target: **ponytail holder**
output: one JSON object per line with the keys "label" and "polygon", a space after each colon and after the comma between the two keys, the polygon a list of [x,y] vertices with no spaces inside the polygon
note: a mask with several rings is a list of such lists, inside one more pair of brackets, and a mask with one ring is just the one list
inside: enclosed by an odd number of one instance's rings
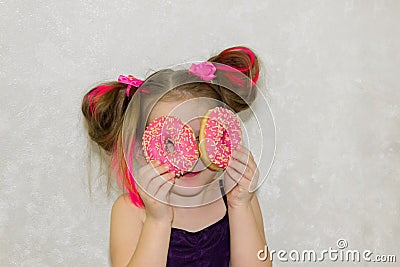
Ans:
{"label": "ponytail holder", "polygon": [[214,75],[216,71],[216,67],[210,62],[206,61],[207,62],[202,62],[198,64],[194,64],[194,62],[189,69],[189,73],[198,77],[207,82],[211,81],[211,80],[217,76]]}
{"label": "ponytail holder", "polygon": [[134,76],[130,75],[127,76],[121,75],[118,78],[118,82],[120,83],[127,84],[128,86],[126,90],[126,94],[128,98],[129,97],[129,93],[132,86],[136,87],[136,88],[140,87],[143,83],[145,81],[135,78]]}

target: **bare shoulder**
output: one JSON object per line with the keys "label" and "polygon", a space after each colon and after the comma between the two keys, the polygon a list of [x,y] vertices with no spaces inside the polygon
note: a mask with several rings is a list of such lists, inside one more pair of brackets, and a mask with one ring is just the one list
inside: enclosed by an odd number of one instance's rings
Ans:
{"label": "bare shoulder", "polygon": [[145,212],[144,208],[137,207],[132,203],[128,194],[123,194],[115,200],[111,211],[110,234],[110,255],[113,266],[124,266],[128,263],[136,248],[143,225]]}
{"label": "bare shoulder", "polygon": [[112,207],[112,212],[111,216],[116,215],[114,216],[122,215],[126,219],[130,219],[136,220],[140,219],[140,220],[143,224],[145,216],[145,212],[144,208],[141,208],[136,206],[131,202],[129,194],[126,193],[119,196],[115,201]]}
{"label": "bare shoulder", "polygon": [[254,197],[252,198],[251,203],[252,208],[259,230],[262,234],[265,240],[264,222],[261,210],[259,203],[257,194],[255,193],[254,192]]}

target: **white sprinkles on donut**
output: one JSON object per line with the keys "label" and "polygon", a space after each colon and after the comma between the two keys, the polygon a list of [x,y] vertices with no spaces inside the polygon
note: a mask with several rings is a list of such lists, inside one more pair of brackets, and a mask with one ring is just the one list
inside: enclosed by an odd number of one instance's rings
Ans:
{"label": "white sprinkles on donut", "polygon": [[237,117],[231,110],[221,107],[216,107],[216,108],[209,110],[201,120],[200,133],[200,141],[199,145],[200,153],[200,157],[207,166],[209,168],[216,171],[223,171],[227,166],[231,157],[232,150],[234,150],[241,142],[241,132],[240,123]]}
{"label": "white sprinkles on donut", "polygon": [[[154,120],[147,126],[143,136],[142,143],[145,157],[147,161],[158,159],[160,160],[161,164],[167,163],[170,167],[169,171],[174,173],[178,177],[191,170],[198,159],[199,154],[194,134],[192,129],[178,118],[173,116],[161,116]],[[173,153],[170,152],[167,146],[173,143]]]}

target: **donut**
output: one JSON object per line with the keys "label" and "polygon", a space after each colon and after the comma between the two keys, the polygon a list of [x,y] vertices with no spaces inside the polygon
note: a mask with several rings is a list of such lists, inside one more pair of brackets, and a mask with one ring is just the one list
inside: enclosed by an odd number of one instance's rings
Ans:
{"label": "donut", "polygon": [[242,134],[239,120],[231,110],[221,107],[217,107],[209,110],[202,118],[200,124],[199,143],[200,157],[206,166],[210,169],[216,171],[223,171],[227,166],[231,157],[231,153],[240,143],[242,138]]}
{"label": "donut", "polygon": [[174,116],[161,116],[152,121],[146,128],[143,135],[142,144],[145,157],[147,161],[159,159],[162,165],[166,163],[169,165],[169,172],[174,172],[176,177],[182,176],[185,172],[191,171],[198,159],[199,155],[195,136],[191,127],[185,124],[178,118]]}

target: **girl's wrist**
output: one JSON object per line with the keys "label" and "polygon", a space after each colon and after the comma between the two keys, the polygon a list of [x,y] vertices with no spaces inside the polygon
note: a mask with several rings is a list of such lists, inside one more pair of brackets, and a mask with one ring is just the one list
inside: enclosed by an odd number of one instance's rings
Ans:
{"label": "girl's wrist", "polygon": [[251,207],[251,203],[249,200],[249,202],[238,204],[229,204],[228,202],[229,207],[228,211],[239,212],[246,212],[252,209]]}
{"label": "girl's wrist", "polygon": [[233,210],[245,210],[252,207],[251,203],[254,196],[254,193],[250,193],[252,194],[250,195],[244,199],[239,200],[229,201],[229,197],[228,200],[228,206]]}

